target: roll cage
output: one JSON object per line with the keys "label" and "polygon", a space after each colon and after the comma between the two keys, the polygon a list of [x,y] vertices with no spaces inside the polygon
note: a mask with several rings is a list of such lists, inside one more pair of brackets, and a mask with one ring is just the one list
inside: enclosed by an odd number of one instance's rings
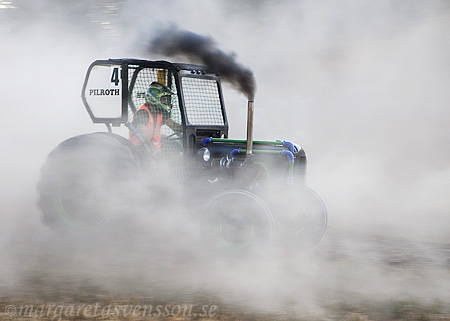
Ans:
{"label": "roll cage", "polygon": [[136,112],[144,102],[144,94],[146,89],[152,81],[158,81],[169,87],[175,94],[172,100],[172,116],[182,127],[183,146],[192,147],[202,142],[204,138],[228,138],[228,123],[219,75],[208,67],[198,65],[179,63],[172,63],[165,61],[153,61],[134,59],[110,59],[108,60],[97,60],[89,66],[82,90],[82,100],[91,118],[94,123],[104,123],[111,131],[111,126],[118,127],[130,122]]}

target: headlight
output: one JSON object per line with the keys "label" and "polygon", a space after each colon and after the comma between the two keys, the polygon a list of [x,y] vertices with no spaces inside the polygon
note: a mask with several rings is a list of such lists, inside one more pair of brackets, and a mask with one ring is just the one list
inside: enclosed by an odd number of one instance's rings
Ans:
{"label": "headlight", "polygon": [[202,148],[198,150],[198,155],[201,156],[204,161],[207,162],[210,160],[211,154],[208,148]]}

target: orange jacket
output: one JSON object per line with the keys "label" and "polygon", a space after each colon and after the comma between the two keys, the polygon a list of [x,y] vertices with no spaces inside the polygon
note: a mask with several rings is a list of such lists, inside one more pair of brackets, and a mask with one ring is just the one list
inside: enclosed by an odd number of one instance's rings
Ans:
{"label": "orange jacket", "polygon": [[[160,113],[157,114],[156,119],[156,126],[154,123],[154,119],[152,114],[148,108],[144,103],[133,117],[133,122],[138,111],[144,110],[148,112],[149,118],[148,122],[146,125],[146,133],[148,141],[153,143],[154,147],[161,148],[161,128],[163,119],[163,115]],[[135,145],[139,145],[140,143],[136,136],[130,132],[129,140]]]}

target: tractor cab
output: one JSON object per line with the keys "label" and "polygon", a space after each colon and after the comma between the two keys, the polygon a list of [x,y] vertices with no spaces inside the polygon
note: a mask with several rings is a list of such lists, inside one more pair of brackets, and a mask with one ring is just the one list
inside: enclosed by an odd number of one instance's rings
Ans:
{"label": "tractor cab", "polygon": [[165,61],[152,61],[132,59],[111,59],[109,60],[98,60],[91,64],[88,70],[82,91],[82,98],[85,106],[91,118],[94,123],[104,123],[111,132],[111,126],[119,126],[126,125],[132,122],[135,114],[145,102],[145,92],[152,82],[158,82],[169,88],[173,93],[170,104],[172,108],[170,116],[174,123],[180,124],[181,132],[175,132],[167,125],[161,126],[161,133],[163,137],[177,137],[183,145],[184,149],[194,150],[206,138],[228,138],[228,123],[224,105],[219,75],[207,67],[189,64],[178,64]]}

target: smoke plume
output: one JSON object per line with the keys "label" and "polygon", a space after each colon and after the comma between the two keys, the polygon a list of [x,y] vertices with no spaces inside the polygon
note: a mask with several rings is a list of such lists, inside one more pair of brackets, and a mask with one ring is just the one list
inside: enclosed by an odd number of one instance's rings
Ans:
{"label": "smoke plume", "polygon": [[212,68],[219,73],[223,79],[228,81],[239,90],[247,96],[249,100],[254,100],[256,85],[253,73],[250,69],[242,65],[237,62],[234,54],[227,53],[218,48],[215,40],[211,37],[203,36],[187,30],[183,30],[173,26],[166,29],[160,31],[156,37],[152,39],[149,48],[150,53],[163,54],[169,56],[174,56],[181,55],[197,63],[201,63]]}

